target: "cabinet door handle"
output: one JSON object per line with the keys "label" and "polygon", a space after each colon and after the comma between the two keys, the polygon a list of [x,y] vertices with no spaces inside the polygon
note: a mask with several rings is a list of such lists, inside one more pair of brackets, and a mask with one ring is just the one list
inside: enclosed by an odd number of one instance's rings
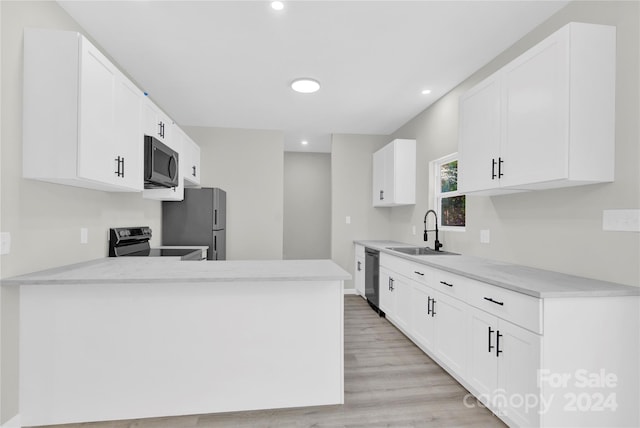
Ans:
{"label": "cabinet door handle", "polygon": [[502,172],[502,167],[503,161],[500,156],[499,158],[498,167],[498,178],[502,178],[504,174]]}
{"label": "cabinet door handle", "polygon": [[435,306],[436,302],[435,298],[432,298],[431,303],[432,303],[431,312],[431,316],[434,317],[436,313],[435,312]]}
{"label": "cabinet door handle", "polygon": [[444,281],[440,281],[440,283],[449,287],[453,287],[453,284],[448,283]]}
{"label": "cabinet door handle", "polygon": [[394,279],[390,277],[389,280],[389,290],[392,291],[394,290]]}
{"label": "cabinet door handle", "polygon": [[492,158],[492,167],[491,172],[492,170],[491,179],[493,180],[497,178],[495,171],[496,164],[497,164],[494,158]]}
{"label": "cabinet door handle", "polygon": [[495,346],[494,347],[491,343],[492,337],[492,333],[495,332],[489,325],[488,330],[488,351],[490,354],[492,350]]}
{"label": "cabinet door handle", "polygon": [[115,172],[116,176],[120,177],[124,177],[124,157],[117,156],[117,157],[118,158],[114,159],[116,163],[116,170]]}
{"label": "cabinet door handle", "polygon": [[430,315],[431,313],[431,300],[432,300],[430,296],[428,296],[428,297],[427,314]]}
{"label": "cabinet door handle", "polygon": [[414,271],[415,274],[422,276],[424,276],[424,273],[418,271]]}
{"label": "cabinet door handle", "polygon": [[379,198],[380,200],[384,200],[384,191],[382,190],[380,190],[380,194]]}
{"label": "cabinet door handle", "polygon": [[491,302],[499,305],[502,306],[504,305],[504,302],[497,301],[493,299],[488,297],[484,297],[484,299]]}
{"label": "cabinet door handle", "polygon": [[196,166],[194,166],[196,165],[192,166],[193,171],[192,174],[193,177],[196,177]]}
{"label": "cabinet door handle", "polygon": [[497,333],[496,338],[496,357],[498,357],[500,353],[504,352],[500,349],[500,338],[504,335],[500,334],[499,330],[497,330],[496,333]]}
{"label": "cabinet door handle", "polygon": [[361,271],[361,263],[359,260],[357,263],[357,271]]}

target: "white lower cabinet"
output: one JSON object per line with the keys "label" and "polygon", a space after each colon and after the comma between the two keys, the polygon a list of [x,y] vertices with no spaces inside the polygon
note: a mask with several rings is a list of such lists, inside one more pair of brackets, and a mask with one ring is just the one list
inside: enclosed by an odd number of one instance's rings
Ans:
{"label": "white lower cabinet", "polygon": [[468,319],[466,304],[456,299],[438,292],[431,288],[414,281],[412,285],[412,301],[413,323],[411,331],[420,346],[428,350],[452,371],[461,376],[466,372]]}
{"label": "white lower cabinet", "polygon": [[541,336],[478,309],[470,308],[470,319],[471,323],[468,355],[469,359],[467,380],[476,393],[477,398],[493,411],[507,417],[513,423],[519,426],[539,426],[538,404],[540,393],[537,383],[538,370],[541,365]]}
{"label": "white lower cabinet", "polygon": [[527,427],[601,427],[640,426],[640,412],[636,409],[640,392],[637,382],[626,381],[640,378],[640,300],[639,296],[538,298],[438,269],[409,259],[380,252],[380,306],[387,318],[466,388],[481,402],[510,426]]}
{"label": "white lower cabinet", "polygon": [[412,293],[410,280],[395,272],[381,266],[379,274],[380,309],[384,312],[386,317],[392,319],[397,326],[406,331],[409,331],[411,322]]}
{"label": "white lower cabinet", "polygon": [[357,294],[364,297],[365,295],[365,262],[364,257],[356,255],[355,262],[355,270],[354,275],[355,289]]}

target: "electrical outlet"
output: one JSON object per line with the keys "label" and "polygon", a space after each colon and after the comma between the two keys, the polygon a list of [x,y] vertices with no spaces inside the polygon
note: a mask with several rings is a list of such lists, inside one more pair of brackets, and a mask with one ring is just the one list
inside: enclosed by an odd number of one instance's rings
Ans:
{"label": "electrical outlet", "polygon": [[345,222],[347,223],[345,224],[351,224],[351,218],[350,216],[346,216]]}
{"label": "electrical outlet", "polygon": [[486,243],[486,244],[490,243],[490,230],[481,230],[480,233],[480,242],[482,243]]}
{"label": "electrical outlet", "polygon": [[626,210],[603,210],[603,231],[623,231],[640,232],[640,210],[634,209],[630,209]]}
{"label": "electrical outlet", "polygon": [[8,254],[10,253],[11,241],[11,236],[9,232],[4,232],[0,233],[0,254],[5,255],[3,254]]}
{"label": "electrical outlet", "polygon": [[415,237],[416,233],[416,227],[414,224],[412,227],[412,235],[414,235]]}
{"label": "electrical outlet", "polygon": [[81,227],[80,230],[80,243],[83,244],[87,244],[88,242],[88,229],[84,227]]}

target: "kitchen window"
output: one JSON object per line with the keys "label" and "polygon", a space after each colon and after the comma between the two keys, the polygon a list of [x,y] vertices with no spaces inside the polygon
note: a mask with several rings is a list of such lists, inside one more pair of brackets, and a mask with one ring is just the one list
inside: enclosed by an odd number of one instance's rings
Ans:
{"label": "kitchen window", "polygon": [[464,231],[466,220],[466,197],[458,191],[458,154],[454,153],[431,162],[431,169],[434,179],[434,203],[435,209],[438,215],[439,227],[445,230],[451,230]]}

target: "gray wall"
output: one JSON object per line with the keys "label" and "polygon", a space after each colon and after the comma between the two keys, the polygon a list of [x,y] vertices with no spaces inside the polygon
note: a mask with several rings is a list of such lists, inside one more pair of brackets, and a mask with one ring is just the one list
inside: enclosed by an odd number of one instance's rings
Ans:
{"label": "gray wall", "polygon": [[283,259],[331,259],[331,155],[327,153],[316,153],[284,152],[284,219],[283,224],[284,230]]}
{"label": "gray wall", "polygon": [[283,243],[283,133],[278,131],[268,131],[194,127],[182,127],[197,142],[201,150],[202,187],[219,187],[227,191],[227,258],[232,260],[245,259],[282,259]]}
{"label": "gray wall", "polygon": [[[421,237],[410,234],[411,225],[421,227],[424,214],[428,208],[427,172],[428,162],[457,150],[458,126],[458,97],[465,91],[568,22],[573,21],[615,25],[617,29],[616,151],[616,178],[614,183],[491,197],[469,196],[467,200],[467,232],[445,232],[442,240],[447,250],[593,278],[639,286],[640,234],[631,232],[603,232],[602,227],[602,211],[609,209],[640,209],[640,139],[638,121],[640,116],[639,101],[639,24],[640,10],[638,2],[573,2],[560,11],[425,111],[397,131],[392,138],[416,138],[418,170],[417,201],[415,207],[401,207],[390,210],[391,234],[395,239],[422,245]],[[490,229],[491,244],[480,244],[479,238],[481,229]]]}
{"label": "gray wall", "polygon": [[[354,259],[353,240],[368,239],[390,239],[389,208],[372,208],[372,154],[391,140],[386,136],[354,135],[335,134],[332,138],[331,158],[332,170],[332,260],[348,271],[353,275]],[[353,288],[353,281],[345,281],[345,288]],[[346,224],[346,216],[351,216],[351,224]]]}

